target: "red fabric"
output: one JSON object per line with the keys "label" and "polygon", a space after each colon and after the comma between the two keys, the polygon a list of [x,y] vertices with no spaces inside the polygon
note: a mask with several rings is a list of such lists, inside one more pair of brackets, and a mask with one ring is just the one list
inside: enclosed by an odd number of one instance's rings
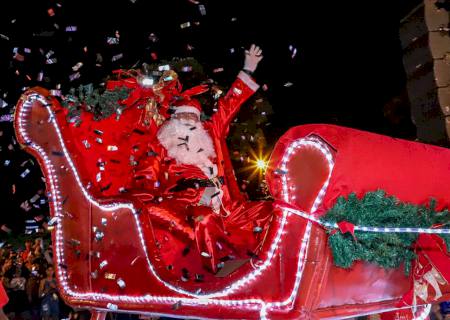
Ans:
{"label": "red fabric", "polygon": [[0,308],[2,308],[8,303],[9,299],[5,290],[3,286],[3,283],[0,282]]}
{"label": "red fabric", "polygon": [[342,221],[342,222],[337,223],[339,230],[344,234],[348,232],[356,239],[354,231],[355,225],[346,221]]}
{"label": "red fabric", "polygon": [[[327,192],[318,211],[323,213],[334,205],[338,197],[347,195],[354,192],[360,197],[368,192],[380,189],[385,190],[387,194],[396,196],[400,201],[426,205],[433,197],[437,203],[437,210],[450,207],[450,199],[447,188],[444,188],[442,182],[450,180],[450,150],[430,145],[402,140],[343,127],[328,125],[312,124],[292,128],[280,139],[272,155],[272,165],[276,165],[281,159],[283,149],[292,141],[304,136],[317,135],[329,144],[332,149],[337,150],[334,169]],[[268,176],[272,194],[277,195],[281,190],[274,184],[276,180]]]}

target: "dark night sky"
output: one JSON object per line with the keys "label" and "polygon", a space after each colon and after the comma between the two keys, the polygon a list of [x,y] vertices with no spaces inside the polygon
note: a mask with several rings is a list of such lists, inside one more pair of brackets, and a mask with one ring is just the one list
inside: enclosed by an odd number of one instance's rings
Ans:
{"label": "dark night sky", "polygon": [[[55,6],[56,1],[32,1],[26,5],[21,1],[9,2],[13,6],[1,12],[9,17],[1,19],[1,29],[12,38],[10,42],[1,41],[1,73],[8,69],[12,46],[29,46],[53,48],[60,60],[60,64],[48,72],[54,74],[52,83],[67,78],[71,66],[78,62],[82,47],[87,44],[92,56],[96,50],[104,53],[105,36],[113,36],[115,30],[119,30],[121,35],[120,52],[124,53],[124,58],[119,62],[124,66],[130,66],[143,57],[149,58],[149,42],[147,38],[149,32],[155,32],[160,39],[156,46],[160,57],[165,57],[193,55],[203,63],[208,63],[212,66],[224,66],[227,72],[219,75],[230,82],[242,63],[242,52],[238,51],[233,55],[228,52],[229,48],[240,48],[256,41],[263,48],[265,58],[261,64],[256,80],[269,85],[268,95],[275,109],[275,126],[281,128],[307,122],[333,122],[381,132],[383,124],[380,111],[385,102],[400,92],[404,85],[404,80],[398,36],[398,23],[405,4],[387,0],[374,2],[366,7],[352,3],[337,1],[278,1],[274,2],[240,1],[204,1],[208,15],[202,17],[196,4],[186,1],[151,1],[137,0],[134,4],[129,1],[61,1],[61,9]],[[72,41],[68,42],[65,32],[51,38],[34,38],[31,34],[53,29],[53,22],[58,22],[62,30],[66,25],[77,25],[79,31],[72,35]],[[2,77],[0,89],[12,86],[14,82],[20,89],[23,84],[10,72]],[[183,29],[179,27],[182,22],[200,20],[200,26]],[[294,60],[290,58],[289,44],[299,50]],[[49,17],[46,10],[51,7],[56,9],[55,17]],[[92,81],[92,75],[99,72],[83,72],[84,77]],[[190,53],[185,49],[187,42],[196,48]],[[283,86],[287,81],[294,85],[288,88]],[[18,19],[14,24],[9,23],[12,18]],[[230,21],[232,17],[238,18],[235,22]]]}
{"label": "dark night sky", "polygon": [[[9,41],[0,38],[0,97],[7,93],[5,100],[10,106],[0,110],[0,115],[9,113],[25,86],[45,85],[49,90],[61,82],[63,91],[82,83],[99,82],[114,69],[121,67],[129,68],[137,62],[150,62],[150,52],[157,52],[160,58],[169,60],[173,57],[194,56],[210,71],[221,66],[226,71],[213,75],[216,80],[231,84],[243,63],[243,48],[254,42],[261,46],[264,52],[264,58],[256,74],[257,81],[268,86],[266,94],[276,112],[266,135],[275,140],[291,126],[315,122],[334,123],[389,134],[391,128],[383,117],[382,110],[386,103],[401,92],[405,85],[398,31],[399,19],[413,6],[411,2],[386,0],[368,2],[318,1],[274,1],[266,2],[250,0],[202,1],[206,8],[206,16],[201,16],[198,4],[187,1],[152,1],[138,0],[134,3],[128,0],[104,1],[80,0],[48,1],[23,1],[19,0],[0,5],[0,33],[9,36]],[[18,207],[23,200],[34,196],[26,193],[12,197],[9,183],[2,183],[0,202],[5,202],[18,214],[24,215]],[[0,126],[3,135],[0,139],[3,145],[2,162],[8,157],[16,157],[15,161],[22,162],[29,157],[23,153],[10,154],[5,149],[12,137],[12,124],[3,122]],[[44,58],[39,52],[40,47],[46,52],[52,48],[59,61],[56,65],[44,65]],[[72,66],[80,61],[84,63],[80,80],[68,82]],[[13,59],[13,47],[32,49],[23,62],[19,63]],[[115,29],[120,31],[120,45],[106,46],[106,36],[114,36]],[[0,170],[2,182],[7,175],[12,182],[20,172]],[[50,79],[46,84],[34,80],[42,69]],[[95,67],[96,53],[101,53],[104,59],[103,68]],[[181,29],[180,23],[199,21],[199,26]],[[44,31],[55,31],[54,22],[61,28],[50,37],[41,36]],[[78,26],[78,32],[68,34],[63,30],[70,25]],[[27,190],[27,181],[16,181],[18,189]],[[152,31],[160,40],[154,44],[147,38]],[[123,52],[123,59],[113,63],[110,57]],[[292,60],[289,45],[298,49],[297,56]],[[35,181],[40,181],[39,168],[33,171]],[[50,8],[55,9],[55,16],[50,17],[46,11]],[[15,214],[2,216],[0,223]],[[195,48],[191,51],[186,50],[187,43]],[[88,46],[88,54],[83,52],[83,46]],[[27,74],[31,76],[31,81],[24,78]],[[292,87],[283,86],[291,81]],[[233,55],[230,48],[236,49]]]}

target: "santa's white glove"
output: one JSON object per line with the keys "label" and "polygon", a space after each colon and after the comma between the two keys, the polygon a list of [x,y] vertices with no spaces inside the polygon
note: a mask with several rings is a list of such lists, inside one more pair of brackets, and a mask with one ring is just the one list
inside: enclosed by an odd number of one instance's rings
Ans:
{"label": "santa's white glove", "polygon": [[246,70],[252,73],[256,70],[258,64],[261,60],[263,58],[262,54],[262,50],[259,47],[252,44],[250,48],[250,49],[245,51],[245,55],[244,70]]}

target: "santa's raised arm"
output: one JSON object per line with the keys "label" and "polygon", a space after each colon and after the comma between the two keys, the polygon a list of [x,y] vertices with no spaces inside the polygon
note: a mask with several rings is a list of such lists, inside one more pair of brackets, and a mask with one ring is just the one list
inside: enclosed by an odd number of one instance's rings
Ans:
{"label": "santa's raised arm", "polygon": [[250,49],[245,51],[245,60],[243,69],[239,73],[237,78],[226,95],[226,96],[219,100],[218,105],[218,111],[213,116],[211,120],[217,128],[218,133],[226,135],[228,134],[229,125],[238,112],[241,105],[258,90],[259,86],[254,80],[252,76],[262,58],[262,51],[258,46],[252,45]]}

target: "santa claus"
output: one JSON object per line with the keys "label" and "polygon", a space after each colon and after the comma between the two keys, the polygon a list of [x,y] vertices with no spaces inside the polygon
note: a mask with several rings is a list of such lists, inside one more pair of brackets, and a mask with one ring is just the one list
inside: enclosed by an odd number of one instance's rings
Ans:
{"label": "santa claus", "polygon": [[[225,255],[234,257],[253,252],[259,247],[272,213],[272,204],[268,202],[248,202],[240,191],[235,178],[226,143],[229,126],[242,105],[259,87],[251,76],[262,57],[260,48],[254,45],[246,52],[244,67],[226,95],[218,101],[218,110],[209,121],[201,122],[201,104],[191,97],[185,96],[173,104],[174,114],[160,128],[157,134],[158,145],[151,151],[152,156],[140,172],[148,185],[157,186],[152,193],[157,194],[162,210],[157,213],[160,219],[168,222],[173,227],[189,238],[196,241],[198,251],[209,270],[215,272],[224,264],[218,261]],[[177,212],[177,216],[173,216],[170,212]]]}

